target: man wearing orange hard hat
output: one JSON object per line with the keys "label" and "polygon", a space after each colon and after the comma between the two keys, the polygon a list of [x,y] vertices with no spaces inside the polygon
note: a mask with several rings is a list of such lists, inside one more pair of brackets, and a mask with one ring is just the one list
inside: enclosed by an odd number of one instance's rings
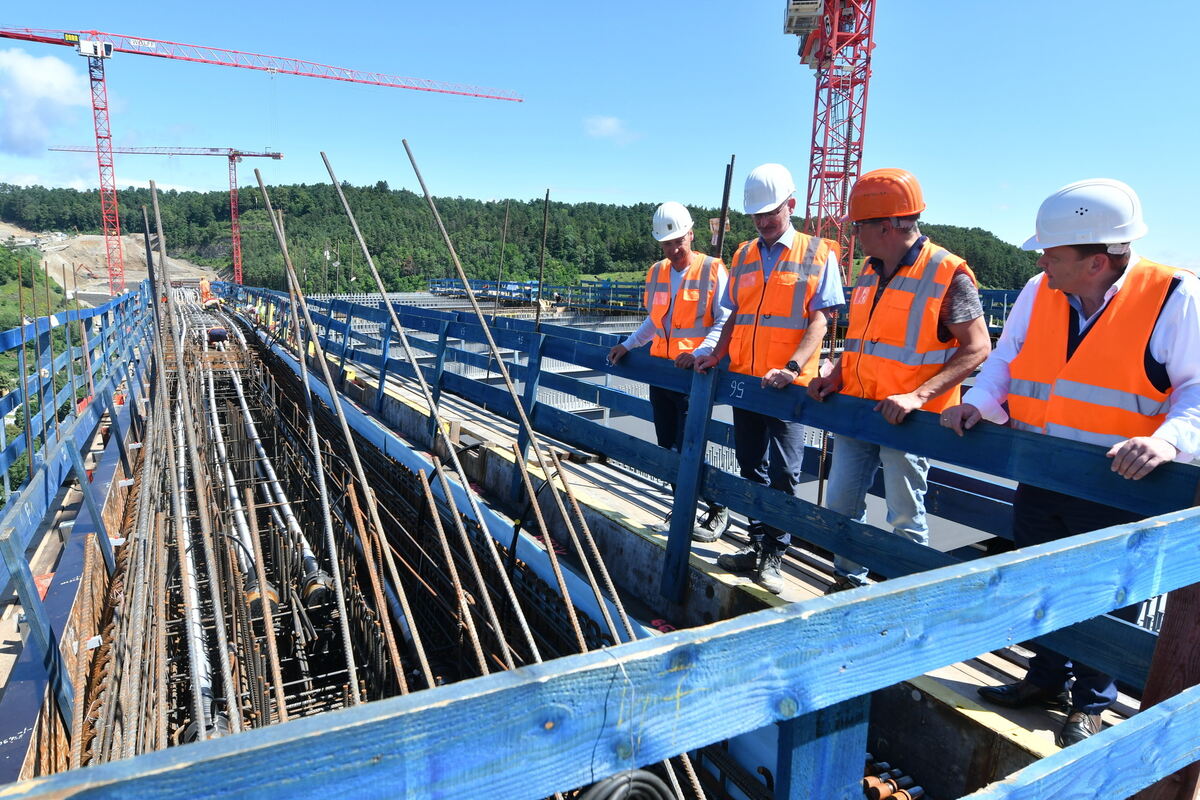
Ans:
{"label": "man wearing orange hard hat", "polygon": [[[848,329],[843,353],[829,376],[813,378],[807,393],[819,401],[836,392],[877,401],[875,408],[890,424],[900,424],[915,409],[938,412],[959,402],[959,386],[990,352],[990,340],[974,275],[964,260],[922,236],[917,223],[926,206],[918,180],[906,170],[888,168],[867,172],[854,184],[849,201],[849,217],[866,260],[850,298]],[[929,465],[927,458],[839,434],[835,440],[825,506],[859,521],[865,521],[865,498],[877,470],[882,466],[889,523],[895,534],[928,545],[924,503]],[[868,568],[835,555],[835,581],[829,592],[866,584]]]}

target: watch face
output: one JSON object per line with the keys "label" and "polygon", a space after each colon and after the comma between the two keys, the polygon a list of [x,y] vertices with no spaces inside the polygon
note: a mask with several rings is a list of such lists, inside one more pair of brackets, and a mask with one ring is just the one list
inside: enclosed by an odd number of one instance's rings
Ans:
{"label": "watch face", "polygon": [[800,368],[798,364],[794,360],[787,362],[785,369],[794,373],[799,374]]}

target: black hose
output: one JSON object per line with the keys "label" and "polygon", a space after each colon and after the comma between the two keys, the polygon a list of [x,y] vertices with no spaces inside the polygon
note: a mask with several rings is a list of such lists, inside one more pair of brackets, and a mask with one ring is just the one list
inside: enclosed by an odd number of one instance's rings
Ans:
{"label": "black hose", "polygon": [[675,800],[670,788],[655,774],[646,770],[638,769],[615,774],[591,786],[582,796],[581,800]]}

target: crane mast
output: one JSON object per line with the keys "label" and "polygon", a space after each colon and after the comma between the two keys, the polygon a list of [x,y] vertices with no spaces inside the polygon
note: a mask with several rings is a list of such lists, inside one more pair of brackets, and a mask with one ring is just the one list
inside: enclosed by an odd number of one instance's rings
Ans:
{"label": "crane mast", "polygon": [[[121,154],[209,156],[220,156],[228,158],[230,187],[230,209],[232,256],[232,266],[234,282],[240,286],[243,282],[242,253],[240,231],[237,168],[237,164],[242,158],[253,157],[271,158],[277,160],[282,158],[282,154],[274,151],[258,152],[229,148],[159,146],[161,147],[113,147],[111,152]],[[73,152],[91,152],[93,148],[81,146],[61,146],[48,148],[52,151]]]}
{"label": "crane mast", "polygon": [[809,233],[838,243],[843,280],[848,283],[851,277],[854,241],[849,224],[843,222],[850,190],[861,171],[873,34],[875,0],[787,0],[785,32],[800,37],[799,55],[801,62],[815,70],[816,84],[804,229]]}
{"label": "crane mast", "polygon": [[[350,69],[305,60],[97,31],[71,31],[0,26],[0,38],[73,47],[88,61],[100,188],[102,230],[104,235],[110,295],[123,294],[125,286],[123,253],[120,232],[119,207],[113,159],[112,137],[107,96],[104,61],[116,52],[300,76],[480,98],[522,102],[520,97],[509,91]],[[236,187],[234,183],[230,210],[234,218],[235,276],[240,275],[240,252],[236,216]],[[236,162],[230,158],[230,180],[236,183]]]}

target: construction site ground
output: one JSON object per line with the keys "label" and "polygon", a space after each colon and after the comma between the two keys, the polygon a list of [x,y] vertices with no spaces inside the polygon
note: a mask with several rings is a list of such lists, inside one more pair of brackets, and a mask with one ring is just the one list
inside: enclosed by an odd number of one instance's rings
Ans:
{"label": "construction site ground", "polygon": [[[81,301],[95,305],[100,296],[108,296],[109,290],[105,243],[102,235],[81,234],[68,235],[66,239],[48,244],[39,249],[39,263],[45,264],[52,280],[62,286],[64,279],[64,267],[69,282],[71,269],[75,271]],[[122,239],[126,288],[134,287],[149,276],[146,265],[144,236],[125,234]],[[216,269],[201,266],[180,258],[168,257],[168,266],[172,279],[198,280],[205,275],[214,281],[218,277]],[[12,236],[18,238],[30,238],[39,234],[0,221],[0,244]],[[64,287],[74,291],[75,285]]]}

